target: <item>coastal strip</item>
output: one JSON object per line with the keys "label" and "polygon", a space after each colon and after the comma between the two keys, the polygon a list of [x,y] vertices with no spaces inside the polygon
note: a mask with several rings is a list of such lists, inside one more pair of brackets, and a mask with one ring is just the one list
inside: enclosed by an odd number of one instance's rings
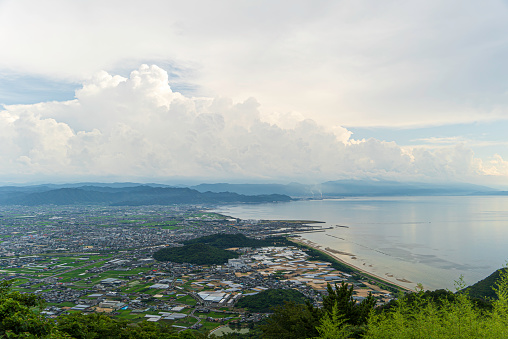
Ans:
{"label": "coastal strip", "polygon": [[367,277],[380,282],[389,286],[396,287],[401,290],[405,292],[413,292],[413,290],[407,287],[372,273],[361,268],[357,266],[351,264],[343,260],[333,253],[325,249],[323,249],[319,246],[312,242],[300,240],[292,237],[287,237],[288,240],[301,246],[310,248],[321,253],[326,256],[327,256],[341,264],[346,266],[355,271],[359,272]]}

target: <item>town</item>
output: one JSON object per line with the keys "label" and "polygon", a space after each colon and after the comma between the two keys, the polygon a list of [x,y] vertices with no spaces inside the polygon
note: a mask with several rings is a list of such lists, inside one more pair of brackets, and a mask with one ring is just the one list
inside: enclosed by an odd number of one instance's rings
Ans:
{"label": "town", "polygon": [[319,306],[328,284],[345,282],[354,286],[355,300],[361,300],[371,293],[380,305],[393,299],[393,292],[364,275],[336,270],[330,261],[310,259],[308,249],[296,242],[285,246],[269,246],[258,248],[233,248],[240,256],[222,264],[205,266],[180,263],[156,261],[152,256],[159,248],[181,246],[184,241],[212,234],[242,234],[253,239],[284,235],[297,238],[298,233],[321,230],[314,222],[298,221],[242,220],[212,212],[201,206],[145,206],[133,207],[89,206],[52,206],[34,207],[4,206],[0,211],[0,274],[2,280],[13,280],[13,288],[23,293],[35,293],[46,301],[45,315],[51,318],[74,312],[102,312],[132,321],[168,322],[177,329],[189,329],[219,335],[228,331],[246,330],[249,325],[266,317],[266,313],[256,313],[237,306],[239,299],[272,289],[292,289],[300,292],[316,306]]}

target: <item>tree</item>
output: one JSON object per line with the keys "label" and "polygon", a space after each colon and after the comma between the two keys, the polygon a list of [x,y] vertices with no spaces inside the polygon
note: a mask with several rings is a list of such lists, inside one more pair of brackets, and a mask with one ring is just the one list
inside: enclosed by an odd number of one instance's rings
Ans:
{"label": "tree", "polygon": [[365,338],[388,338],[392,339],[431,338],[508,338],[508,272],[504,272],[497,282],[496,292],[498,299],[494,302],[491,310],[480,307],[465,293],[457,293],[455,298],[451,299],[443,297],[437,301],[425,297],[425,292],[421,290],[411,296],[411,301],[406,297],[400,298],[397,302],[396,306],[385,312],[379,313],[372,312],[368,322],[368,328]]}
{"label": "tree", "polygon": [[22,294],[16,291],[11,291],[12,281],[0,281],[0,337],[16,338],[25,337],[58,338],[57,334],[54,331],[54,325],[39,314],[35,313],[31,308],[38,308],[42,310],[43,304],[43,300],[34,294]]}
{"label": "tree", "polygon": [[79,313],[76,313],[59,318],[57,326],[59,330],[77,339],[135,339],[139,338],[150,339],[177,339],[196,338],[191,333],[183,332],[178,334],[168,325],[152,323],[145,321],[139,323],[135,325],[131,324],[126,320],[120,320],[109,317],[108,315],[95,313],[87,315]]}
{"label": "tree", "polygon": [[248,308],[249,312],[260,313],[271,313],[274,307],[284,305],[285,302],[291,301],[300,304],[304,304],[308,299],[299,291],[292,289],[269,289],[254,295],[242,297],[236,305],[236,307],[242,308]]}
{"label": "tree", "polygon": [[95,313],[87,315],[79,313],[75,313],[64,316],[58,318],[57,328],[62,332],[66,333],[72,337],[78,339],[108,339],[119,338],[122,333],[127,326],[128,322],[114,319],[104,314]]}
{"label": "tree", "polygon": [[351,325],[346,324],[345,320],[338,310],[337,304],[335,304],[332,309],[331,314],[327,313],[321,318],[320,325],[316,328],[319,333],[319,339],[338,339],[349,338],[353,332],[350,330]]}
{"label": "tree", "polygon": [[316,328],[320,323],[320,319],[322,315],[321,310],[314,307],[308,302],[304,305],[291,302],[287,302],[285,305],[276,307],[273,314],[260,327],[263,333],[263,338],[288,339],[308,338],[317,336],[319,334]]}
{"label": "tree", "polygon": [[104,314],[92,314],[86,315],[79,313],[75,313],[57,318],[57,323],[47,319],[34,309],[42,310],[44,306],[44,300],[32,293],[22,294],[11,289],[12,281],[0,281],[0,338],[32,338],[55,339],[136,339],[140,338],[149,339],[187,339],[204,338],[204,335],[187,331],[176,333],[170,325],[145,322],[132,324],[125,320],[114,319]]}
{"label": "tree", "polygon": [[360,325],[366,323],[369,314],[376,304],[375,298],[369,293],[368,297],[363,300],[359,303],[353,298],[353,285],[350,286],[342,282],[339,287],[336,283],[334,290],[330,284],[327,284],[327,289],[328,295],[323,298],[323,307],[327,314],[333,314],[333,310],[336,304],[338,314],[343,316],[345,321],[349,324],[354,325]]}

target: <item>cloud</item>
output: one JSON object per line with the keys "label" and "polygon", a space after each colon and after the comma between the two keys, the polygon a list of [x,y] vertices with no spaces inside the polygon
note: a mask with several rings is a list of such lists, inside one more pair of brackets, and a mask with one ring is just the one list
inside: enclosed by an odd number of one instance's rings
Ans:
{"label": "cloud", "polygon": [[448,145],[452,144],[463,143],[466,141],[463,137],[454,136],[452,137],[433,137],[423,138],[411,140],[412,141],[423,142],[427,144],[436,145]]}
{"label": "cloud", "polygon": [[51,78],[82,81],[101,69],[123,73],[134,63],[163,62],[177,76],[170,81],[190,83],[195,96],[225,96],[239,102],[253,96],[264,104],[259,109],[261,115],[268,116],[274,113],[302,115],[324,125],[364,126],[431,126],[479,121],[505,120],[508,103],[506,80],[508,73],[505,62],[508,56],[505,41],[508,30],[508,15],[504,1],[444,1],[432,0],[415,2],[385,1],[381,4],[377,1],[258,1],[254,4],[236,1],[119,1],[5,0],[0,2],[0,70]]}
{"label": "cloud", "polygon": [[228,98],[190,97],[172,91],[169,85],[167,72],[156,66],[143,65],[127,78],[100,72],[83,84],[71,101],[6,106],[0,113],[0,178],[4,181],[27,180],[102,180],[109,177],[115,180],[170,181],[176,178],[197,178],[203,180],[313,181],[370,177],[413,180],[476,180],[484,175],[506,176],[506,162],[499,157],[485,165],[466,146],[456,145],[434,149],[425,149],[402,147],[393,142],[380,141],[375,139],[355,140],[351,138],[351,132],[340,126],[323,126],[300,115],[274,115],[268,120],[260,113],[258,100],[251,98],[237,103]]}
{"label": "cloud", "polygon": [[484,166],[484,172],[489,175],[507,177],[508,175],[508,161],[504,160],[503,160],[501,156],[497,154],[495,154]]}

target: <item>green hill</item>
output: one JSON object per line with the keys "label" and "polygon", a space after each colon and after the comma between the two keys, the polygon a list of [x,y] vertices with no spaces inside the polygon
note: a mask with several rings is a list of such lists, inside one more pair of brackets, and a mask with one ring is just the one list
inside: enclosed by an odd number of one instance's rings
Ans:
{"label": "green hill", "polygon": [[237,258],[239,255],[235,253],[204,244],[192,244],[190,245],[186,245],[182,247],[168,247],[161,249],[153,254],[153,258],[159,261],[169,261],[177,263],[187,263],[201,265],[211,265],[215,264],[220,265],[226,263],[230,259]]}
{"label": "green hill", "polygon": [[236,307],[243,308],[247,308],[249,312],[262,313],[266,313],[273,312],[273,308],[284,305],[287,302],[292,301],[297,304],[303,304],[309,299],[300,292],[292,289],[270,289],[254,295],[242,297],[236,305]]}
{"label": "green hill", "polygon": [[294,245],[293,243],[289,242],[283,237],[277,237],[269,238],[262,240],[255,239],[249,238],[242,234],[213,234],[215,235],[206,236],[190,240],[183,242],[187,245],[194,244],[205,244],[219,248],[248,247],[280,246]]}
{"label": "green hill", "polygon": [[22,191],[16,188],[0,187],[0,205],[21,205],[34,206],[51,204],[56,205],[91,204],[106,204],[116,206],[166,205],[183,204],[212,204],[235,203],[253,203],[270,202],[291,201],[290,196],[275,194],[250,196],[227,192],[216,193],[212,192],[200,192],[189,188],[167,187],[155,187],[144,185],[130,187],[104,187],[92,186],[70,187],[55,189],[40,187],[27,188]]}
{"label": "green hill", "polygon": [[497,299],[496,293],[495,293],[494,289],[502,271],[503,270],[507,271],[505,267],[504,269],[500,269],[496,271],[484,279],[479,281],[471,286],[467,287],[466,289],[469,293],[470,297],[474,298],[489,299]]}

